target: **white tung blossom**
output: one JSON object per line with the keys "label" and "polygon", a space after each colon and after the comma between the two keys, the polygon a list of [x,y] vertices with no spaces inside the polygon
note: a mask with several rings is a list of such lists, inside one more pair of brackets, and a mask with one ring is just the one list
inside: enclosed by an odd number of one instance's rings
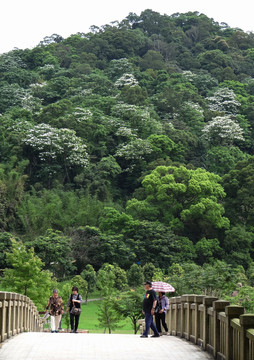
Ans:
{"label": "white tung blossom", "polygon": [[76,107],[74,112],[73,115],[74,115],[77,122],[83,122],[87,121],[92,118],[93,114],[91,110],[79,107]]}
{"label": "white tung blossom", "polygon": [[33,124],[31,122],[24,120],[20,120],[22,121],[18,121],[13,125],[8,128],[8,130],[15,133],[15,134],[20,136],[20,138],[24,138],[23,137],[25,133],[25,137],[26,135],[33,127]]}
{"label": "white tung blossom", "polygon": [[19,55],[18,55],[14,52],[10,53],[5,53],[0,56],[0,71],[4,71],[5,72],[10,71],[14,71],[19,68],[23,68],[23,69],[27,67],[25,63],[22,60]]}
{"label": "white tung blossom", "polygon": [[78,96],[84,97],[92,93],[92,89],[85,89],[81,87],[77,87],[79,88],[76,88],[74,93],[77,97]]}
{"label": "white tung blossom", "polygon": [[235,121],[230,118],[230,116],[219,116],[217,117],[216,117],[205,126],[202,131],[203,133],[203,138],[210,142],[218,142],[216,143],[222,142],[226,143],[231,144],[236,140],[240,140],[244,141],[243,132],[243,131],[239,124]]}
{"label": "white tung blossom", "polygon": [[118,136],[130,138],[128,137],[137,137],[135,136],[137,135],[133,134],[132,129],[125,126],[120,126],[117,130],[115,134]]}
{"label": "white tung blossom", "polygon": [[234,92],[234,91],[228,88],[220,88],[215,92],[213,96],[207,97],[206,99],[208,102],[208,108],[212,111],[216,111],[223,112],[227,114],[236,114],[240,105],[242,105],[236,100],[236,96]]}
{"label": "white tung blossom", "polygon": [[[185,112],[189,112],[189,110],[194,110],[196,114],[198,114],[203,120],[204,111],[201,106],[197,103],[196,103],[189,101],[183,103],[180,109],[182,114],[183,110]],[[181,115],[178,113],[173,113],[172,116],[173,119],[178,119]]]}
{"label": "white tung blossom", "polygon": [[125,73],[115,82],[115,86],[118,88],[120,88],[124,86],[128,86],[132,87],[138,85],[138,81],[136,79],[133,74],[129,73]]}
{"label": "white tung blossom", "polygon": [[186,79],[191,82],[198,76],[194,73],[190,71],[183,71],[183,74]]}
{"label": "white tung blossom", "polygon": [[38,98],[33,96],[30,90],[27,90],[24,94],[21,100],[21,104],[23,108],[29,111],[33,111],[36,114],[40,111],[42,107],[42,103],[41,99]]}
{"label": "white tung blossom", "polygon": [[43,87],[47,85],[47,83],[45,80],[44,82],[38,83],[34,83],[30,84],[30,87],[33,88],[38,88]]}
{"label": "white tung blossom", "polygon": [[55,70],[55,65],[51,64],[45,64],[45,65],[40,67],[40,70],[47,70],[45,71],[50,70]]}
{"label": "white tung blossom", "polygon": [[119,59],[115,59],[111,60],[109,65],[108,72],[110,77],[114,79],[120,78],[123,74],[128,73],[133,73],[133,66],[129,61],[127,58],[123,58]]}
{"label": "white tung blossom", "polygon": [[134,139],[128,143],[119,145],[119,146],[115,154],[116,157],[121,157],[126,159],[127,160],[137,160],[144,159],[145,155],[152,153],[152,149],[148,141],[139,138],[135,138],[137,139]]}
{"label": "white tung blossom", "polygon": [[120,102],[114,106],[112,110],[112,115],[124,119],[128,119],[133,117],[134,116],[138,116],[141,121],[150,119],[150,113],[148,108],[144,108],[134,105],[133,105]]}
{"label": "white tung blossom", "polygon": [[39,124],[28,130],[23,140],[25,144],[39,151],[39,157],[43,162],[49,158],[53,159],[57,159],[59,156],[63,156],[65,162],[68,166],[77,165],[85,167],[88,165],[88,155],[86,150],[86,146],[79,137],[76,136],[75,131],[68,129],[60,129],[54,128],[47,124]]}
{"label": "white tung blossom", "polygon": [[201,106],[197,103],[196,103],[189,101],[187,102],[185,102],[184,105],[185,106],[195,110],[201,114],[203,115],[204,111]]}

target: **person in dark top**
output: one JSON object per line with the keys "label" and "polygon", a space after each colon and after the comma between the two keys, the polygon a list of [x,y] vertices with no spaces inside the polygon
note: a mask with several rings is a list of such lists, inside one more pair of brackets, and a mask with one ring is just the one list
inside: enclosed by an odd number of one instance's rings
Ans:
{"label": "person in dark top", "polygon": [[157,297],[155,292],[152,288],[152,284],[150,281],[146,281],[144,285],[146,292],[144,296],[143,305],[143,309],[142,311],[145,316],[145,323],[146,325],[145,330],[141,336],[143,338],[147,338],[150,326],[154,333],[155,334],[151,336],[153,337],[158,337],[160,336],[158,331],[153,321],[153,316],[155,312],[155,309],[157,301]]}
{"label": "person in dark top", "polygon": [[[72,286],[72,294],[70,295],[68,300],[66,312],[68,313],[68,309],[70,312],[71,333],[77,333],[78,326],[79,322],[79,319],[81,311],[81,306],[82,298],[80,294],[78,294],[78,289],[75,285],[73,288]],[[73,307],[79,309],[79,312],[76,314],[72,312]]]}

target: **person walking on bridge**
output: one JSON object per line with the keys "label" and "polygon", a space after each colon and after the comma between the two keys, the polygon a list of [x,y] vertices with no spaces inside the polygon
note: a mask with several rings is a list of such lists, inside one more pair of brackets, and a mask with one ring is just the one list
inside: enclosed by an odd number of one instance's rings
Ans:
{"label": "person walking on bridge", "polygon": [[158,300],[159,304],[159,309],[157,313],[155,313],[156,326],[160,334],[162,332],[161,327],[161,322],[163,326],[167,335],[168,331],[168,328],[165,320],[166,314],[167,309],[168,311],[169,306],[169,302],[168,297],[165,296],[165,292],[159,292],[159,296]]}
{"label": "person walking on bridge", "polygon": [[144,296],[143,305],[143,309],[142,311],[145,316],[145,323],[146,325],[144,333],[140,336],[143,338],[147,338],[150,326],[154,333],[155,334],[151,336],[153,337],[158,337],[160,336],[158,331],[153,321],[153,316],[155,312],[155,308],[157,303],[157,297],[155,292],[152,288],[152,284],[150,281],[146,281],[144,285],[146,292]]}
{"label": "person walking on bridge", "polygon": [[78,292],[78,288],[75,286],[73,286],[72,289],[72,293],[69,297],[67,305],[66,313],[68,313],[69,310],[70,312],[70,317],[71,329],[71,333],[77,333],[78,326],[79,322],[79,318],[81,313],[81,308],[82,298],[80,294]]}
{"label": "person walking on bridge", "polygon": [[59,295],[58,297],[58,290],[54,289],[53,291],[53,295],[49,298],[48,304],[47,304],[45,312],[46,312],[48,309],[51,316],[51,332],[54,333],[58,333],[59,326],[61,319],[61,317],[64,311],[63,310],[64,308],[62,299]]}

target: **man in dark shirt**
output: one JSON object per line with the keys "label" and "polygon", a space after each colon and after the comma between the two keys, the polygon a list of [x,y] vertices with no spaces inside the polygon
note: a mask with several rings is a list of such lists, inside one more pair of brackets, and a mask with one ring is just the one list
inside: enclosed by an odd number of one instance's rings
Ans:
{"label": "man in dark shirt", "polygon": [[153,337],[158,337],[160,336],[158,331],[153,321],[153,316],[155,312],[155,309],[157,301],[156,293],[155,292],[152,288],[152,284],[150,281],[146,281],[144,285],[146,292],[143,302],[143,309],[142,311],[145,316],[145,320],[146,326],[145,330],[142,336],[140,337],[144,338],[148,337],[148,333],[150,328],[150,326],[154,333],[155,334],[151,336]]}

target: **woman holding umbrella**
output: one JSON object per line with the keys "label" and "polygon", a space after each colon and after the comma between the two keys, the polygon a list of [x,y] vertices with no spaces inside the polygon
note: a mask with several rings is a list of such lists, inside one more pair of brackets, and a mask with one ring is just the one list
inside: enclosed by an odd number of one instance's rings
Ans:
{"label": "woman holding umbrella", "polygon": [[176,290],[169,284],[164,282],[158,281],[157,282],[153,282],[152,285],[153,289],[159,293],[158,303],[159,303],[158,311],[155,314],[156,326],[158,330],[159,333],[161,333],[161,322],[167,334],[168,332],[168,328],[165,320],[166,316],[167,309],[169,308],[169,303],[168,299],[165,295],[165,292],[173,292]]}
{"label": "woman holding umbrella", "polygon": [[168,328],[166,322],[165,323],[166,312],[169,307],[169,302],[167,297],[166,297],[164,292],[159,292],[159,296],[158,301],[159,305],[159,309],[157,313],[155,313],[156,326],[159,333],[161,333],[161,323],[164,328],[166,333],[168,333]]}

